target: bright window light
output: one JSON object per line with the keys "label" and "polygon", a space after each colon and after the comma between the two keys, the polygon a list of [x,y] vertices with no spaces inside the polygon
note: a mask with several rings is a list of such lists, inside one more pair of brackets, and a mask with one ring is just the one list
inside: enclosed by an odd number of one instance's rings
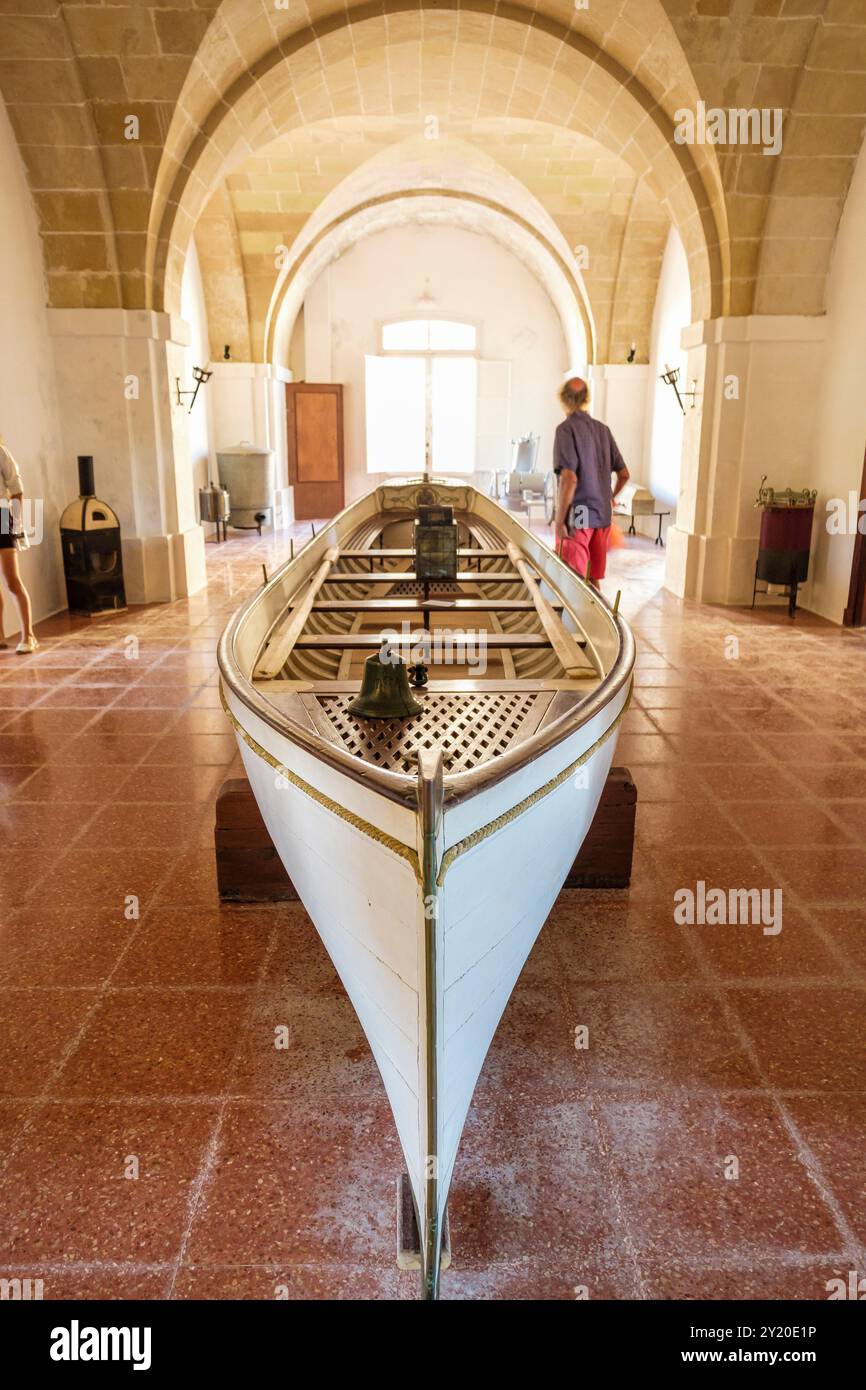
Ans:
{"label": "bright window light", "polygon": [[477,345],[477,331],[474,325],[455,321],[418,319],[396,321],[382,326],[382,350],[398,352],[475,352]]}
{"label": "bright window light", "polygon": [[434,351],[451,351],[474,352],[476,348],[476,329],[474,325],[442,320],[430,320],[430,349]]}
{"label": "bright window light", "polygon": [[430,468],[436,474],[471,473],[477,467],[478,401],[478,361],[474,354],[477,347],[477,330],[472,324],[436,319],[406,319],[382,325],[382,356],[366,356],[366,412],[367,472],[374,473],[422,474],[428,471],[427,448],[430,444]]}
{"label": "bright window light", "polygon": [[382,329],[382,349],[389,351],[427,351],[429,344],[429,331],[430,325],[428,320],[407,320],[384,325]]}
{"label": "bright window light", "polygon": [[386,358],[366,356],[366,440],[367,472],[372,473],[390,473],[423,474],[425,469],[426,395],[426,364],[424,358],[410,357]]}
{"label": "bright window light", "polygon": [[438,474],[469,473],[476,468],[477,359],[466,357],[433,357],[432,362],[432,417],[433,471]]}

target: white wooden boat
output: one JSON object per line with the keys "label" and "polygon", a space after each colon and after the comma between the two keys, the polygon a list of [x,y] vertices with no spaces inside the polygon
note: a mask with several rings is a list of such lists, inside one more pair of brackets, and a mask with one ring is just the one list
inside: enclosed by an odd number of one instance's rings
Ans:
{"label": "white wooden boat", "polygon": [[[220,639],[219,658],[225,708],[236,732],[248,777],[273,842],[344,983],[374,1053],[391,1105],[407,1167],[420,1234],[423,1296],[438,1297],[445,1206],[463,1125],[487,1050],[517,978],[589,828],[612,761],[617,729],[629,699],[634,652],[632,635],[620,616],[511,515],[470,486],[419,479],[378,488],[337,516],[239,610]],[[406,655],[424,621],[435,648],[419,716],[373,721],[349,714],[365,658],[381,646],[383,629],[400,633],[393,646]],[[415,579],[412,547],[416,509],[427,502],[453,507],[460,543],[457,578],[426,588]],[[472,633],[478,649],[447,651],[445,631]]]}

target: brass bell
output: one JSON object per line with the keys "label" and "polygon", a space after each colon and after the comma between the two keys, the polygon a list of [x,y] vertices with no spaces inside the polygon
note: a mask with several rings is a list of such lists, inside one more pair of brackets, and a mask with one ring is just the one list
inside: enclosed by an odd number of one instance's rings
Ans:
{"label": "brass bell", "polygon": [[413,697],[410,690],[406,666],[401,659],[388,650],[383,661],[381,652],[367,657],[360,691],[348,707],[349,712],[360,717],[370,719],[390,719],[411,717],[423,712],[423,705]]}

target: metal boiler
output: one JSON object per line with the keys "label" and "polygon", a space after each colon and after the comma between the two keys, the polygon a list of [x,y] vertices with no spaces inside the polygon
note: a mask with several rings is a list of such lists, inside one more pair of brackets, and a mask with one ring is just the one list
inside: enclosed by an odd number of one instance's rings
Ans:
{"label": "metal boiler", "polygon": [[244,442],[234,447],[217,451],[217,460],[219,484],[228,491],[231,501],[231,524],[238,529],[256,529],[261,535],[262,525],[271,525],[273,516],[275,481],[274,451]]}
{"label": "metal boiler", "polygon": [[224,487],[211,483],[199,489],[199,502],[200,522],[215,524],[216,528],[217,540],[220,540],[220,533],[222,528],[222,539],[226,540],[226,530],[230,515],[230,499],[228,491]]}

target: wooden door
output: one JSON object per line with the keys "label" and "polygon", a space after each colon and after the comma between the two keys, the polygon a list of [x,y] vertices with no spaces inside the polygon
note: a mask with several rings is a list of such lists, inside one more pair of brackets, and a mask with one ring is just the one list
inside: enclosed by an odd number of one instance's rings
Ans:
{"label": "wooden door", "polygon": [[344,508],[343,389],[342,384],[292,383],[287,385],[287,428],[288,480],[293,489],[295,518],[299,520],[328,519]]}
{"label": "wooden door", "polygon": [[[855,537],[852,568],[847,608],[843,616],[843,625],[857,627],[866,625],[866,535],[862,534],[859,529],[860,519],[863,514],[858,512],[857,523],[857,533]],[[860,491],[860,499],[866,499],[866,457],[865,459]]]}

